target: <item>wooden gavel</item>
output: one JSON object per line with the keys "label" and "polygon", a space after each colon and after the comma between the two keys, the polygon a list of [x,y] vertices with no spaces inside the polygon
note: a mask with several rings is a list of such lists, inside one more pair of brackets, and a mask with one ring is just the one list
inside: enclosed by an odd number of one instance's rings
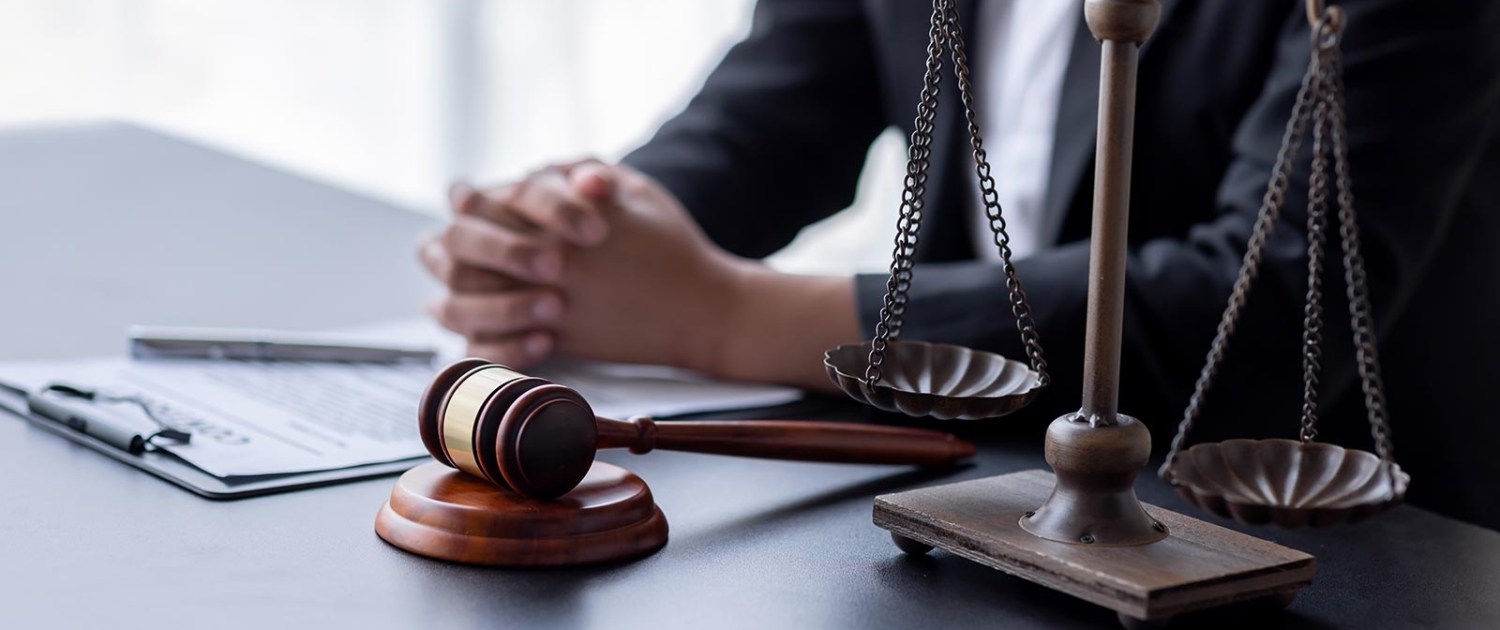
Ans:
{"label": "wooden gavel", "polygon": [[597,449],[627,448],[636,455],[659,449],[774,459],[828,462],[933,466],[953,465],[973,455],[976,446],[946,433],[925,430],[823,422],[785,421],[686,421],[659,424],[643,416],[626,421],[597,417],[576,390],[478,359],[464,359],[441,370],[423,395],[419,410],[420,435],[427,449],[439,462],[533,498],[557,499],[577,486],[592,467]]}

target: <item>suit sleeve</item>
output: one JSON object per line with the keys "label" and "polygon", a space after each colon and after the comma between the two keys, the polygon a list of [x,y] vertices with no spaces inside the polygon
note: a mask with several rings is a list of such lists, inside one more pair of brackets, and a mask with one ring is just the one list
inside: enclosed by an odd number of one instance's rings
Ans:
{"label": "suit sleeve", "polygon": [[756,6],[750,35],[730,50],[685,109],[662,126],[648,143],[625,157],[622,161],[656,178],[680,200],[714,242],[736,254],[759,259],[785,246],[801,228],[850,205],[868,147],[884,126],[868,27],[859,0],[761,0]]}
{"label": "suit sleeve", "polygon": [[[1350,163],[1375,319],[1382,337],[1404,310],[1464,193],[1495,136],[1500,102],[1500,47],[1492,34],[1500,27],[1500,2],[1340,1],[1349,16],[1343,45]],[[1189,211],[1204,217],[1182,236],[1135,243],[1128,256],[1121,409],[1165,427],[1172,426],[1186,403],[1234,282],[1310,54],[1309,29],[1299,5],[1282,28],[1275,59],[1258,98],[1240,122],[1233,140],[1233,159],[1219,187],[1215,207]],[[1299,345],[1306,280],[1306,189],[1312,138],[1310,129],[1284,208],[1209,406],[1248,417],[1263,401],[1277,401],[1294,424],[1301,386]],[[985,347],[1015,358],[1024,358],[999,269],[987,263],[918,265],[906,322],[907,337]],[[1041,406],[1052,415],[1077,408],[1081,384],[1089,243],[1079,241],[1016,262],[1035,314],[1056,384]],[[1331,215],[1325,288],[1324,395],[1356,385],[1335,215]],[[863,326],[869,331],[878,317],[885,278],[874,274],[857,280]],[[1274,426],[1283,438],[1294,434],[1294,426]]]}

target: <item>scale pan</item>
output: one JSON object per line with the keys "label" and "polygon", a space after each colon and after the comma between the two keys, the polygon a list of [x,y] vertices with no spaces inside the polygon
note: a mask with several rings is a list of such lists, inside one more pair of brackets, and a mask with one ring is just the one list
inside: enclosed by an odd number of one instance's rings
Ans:
{"label": "scale pan", "polygon": [[939,419],[977,420],[1007,415],[1028,405],[1042,389],[1039,375],[1026,364],[995,354],[953,345],[911,341],[889,341],[881,381],[872,388],[865,379],[872,342],[866,342],[842,345],[825,352],[825,368],[831,380],[841,389],[856,400],[885,411],[898,412],[917,417],[929,416]]}
{"label": "scale pan", "polygon": [[1169,472],[1169,478],[1184,498],[1210,513],[1255,525],[1273,523],[1286,527],[1323,527],[1361,520],[1383,511],[1403,499],[1410,479],[1395,463],[1385,463],[1373,453],[1324,443],[1308,443],[1287,439],[1234,439],[1221,442],[1197,444],[1183,452]]}

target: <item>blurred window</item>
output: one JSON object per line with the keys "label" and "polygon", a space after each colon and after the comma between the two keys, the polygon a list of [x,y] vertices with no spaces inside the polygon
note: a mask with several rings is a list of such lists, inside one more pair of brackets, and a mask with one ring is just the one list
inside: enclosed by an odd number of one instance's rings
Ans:
{"label": "blurred window", "polygon": [[[0,0],[0,125],[107,118],[127,120],[203,142],[424,211],[443,212],[446,183],[458,175],[489,183],[514,177],[541,163],[591,154],[614,159],[644,140],[659,123],[678,110],[729,46],[747,31],[753,0],[9,0]],[[826,238],[823,243],[843,250],[824,252],[817,239],[780,256],[780,263],[796,268],[845,270],[851,266],[880,267],[885,230],[868,230],[869,236]],[[901,142],[892,136],[876,146],[887,166],[880,197],[896,200]],[[858,230],[875,216],[862,212],[843,214],[821,229]]]}

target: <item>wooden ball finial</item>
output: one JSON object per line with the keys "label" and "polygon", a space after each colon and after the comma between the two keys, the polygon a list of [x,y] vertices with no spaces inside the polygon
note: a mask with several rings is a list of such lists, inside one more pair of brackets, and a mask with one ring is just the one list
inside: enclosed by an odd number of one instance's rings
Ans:
{"label": "wooden ball finial", "polygon": [[1090,30],[1096,39],[1103,41],[1130,42],[1138,44],[1144,43],[1154,32],[1161,17],[1161,6],[1158,0],[1086,0],[1085,5],[1085,17]]}

